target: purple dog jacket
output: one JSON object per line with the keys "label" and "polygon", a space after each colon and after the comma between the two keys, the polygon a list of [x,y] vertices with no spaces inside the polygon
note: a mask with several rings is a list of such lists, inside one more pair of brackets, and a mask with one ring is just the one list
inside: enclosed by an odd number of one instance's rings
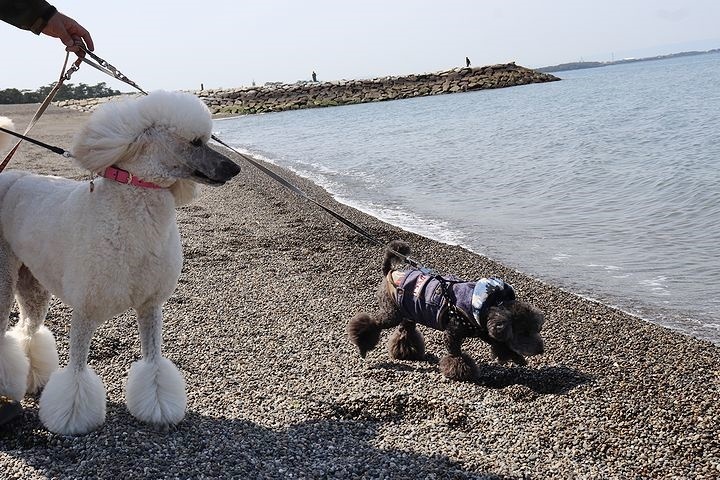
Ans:
{"label": "purple dog jacket", "polygon": [[[448,316],[445,314],[449,307],[448,297],[444,296],[440,278],[435,275],[431,275],[418,270],[406,270],[389,272],[388,280],[395,289],[395,300],[403,313],[409,318],[418,323],[437,330],[445,330]],[[466,322],[470,325],[479,327],[481,319],[487,309],[506,300],[511,300],[515,298],[514,292],[511,286],[496,278],[484,278],[476,282],[466,282],[452,276],[441,277],[446,284],[449,296]]]}

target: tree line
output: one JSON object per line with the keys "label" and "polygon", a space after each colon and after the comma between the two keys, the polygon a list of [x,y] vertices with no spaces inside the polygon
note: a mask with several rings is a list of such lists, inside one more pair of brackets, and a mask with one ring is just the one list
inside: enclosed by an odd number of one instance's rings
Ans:
{"label": "tree line", "polygon": [[[63,84],[56,94],[54,101],[94,98],[113,96],[122,94],[119,90],[114,90],[107,87],[104,81],[93,86],[82,83],[76,86],[73,83]],[[28,90],[19,90],[15,88],[0,90],[0,104],[16,104],[39,103],[43,101],[55,86],[55,82],[41,87],[34,91]]]}

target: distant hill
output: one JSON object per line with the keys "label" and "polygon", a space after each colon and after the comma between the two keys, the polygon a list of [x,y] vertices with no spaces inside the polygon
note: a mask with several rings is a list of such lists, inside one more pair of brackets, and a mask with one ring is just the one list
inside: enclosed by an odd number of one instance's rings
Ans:
{"label": "distant hill", "polygon": [[591,68],[595,68],[613,65],[666,59],[670,58],[700,55],[711,53],[719,53],[720,49],[714,49],[705,51],[689,51],[665,55],[640,58],[629,58],[613,61],[601,62],[597,61],[579,62],[572,62],[534,69],[538,71],[547,73],[572,70]]}

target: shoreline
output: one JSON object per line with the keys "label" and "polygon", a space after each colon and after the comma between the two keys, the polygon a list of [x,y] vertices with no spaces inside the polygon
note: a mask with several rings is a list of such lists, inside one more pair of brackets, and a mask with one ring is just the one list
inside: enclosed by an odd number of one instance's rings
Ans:
{"label": "shoreline", "polygon": [[[344,325],[358,311],[373,308],[382,251],[239,159],[243,169],[236,180],[222,188],[205,188],[199,200],[177,210],[185,261],[178,289],[165,306],[164,354],[178,364],[187,382],[188,410],[185,420],[171,431],[159,432],[132,419],[124,405],[124,378],[140,351],[134,316],[126,312],[99,328],[91,348],[90,363],[106,384],[109,409],[105,425],[85,437],[62,437],[45,432],[37,417],[37,398],[25,397],[23,418],[12,430],[0,432],[0,469],[13,478],[111,478],[123,475],[138,478],[231,478],[520,478],[717,478],[720,472],[720,346],[681,334],[545,283],[462,248],[409,233],[337,201],[321,187],[271,163],[265,163],[317,199],[383,239],[402,238],[410,242],[416,257],[444,271],[469,278],[497,274],[514,285],[519,295],[546,311],[546,354],[529,359],[529,367],[504,368],[490,363],[489,349],[478,340],[467,341],[463,348],[478,361],[483,376],[474,384],[444,380],[436,365],[443,352],[442,335],[424,329],[430,362],[392,361],[385,350],[387,332],[378,348],[361,360],[345,337]],[[43,141],[66,148],[88,115],[51,106],[31,134]],[[60,156],[24,145],[8,167],[85,179],[85,174]],[[53,300],[46,324],[56,335],[61,365],[66,364],[69,309]],[[0,114],[13,117],[19,130],[27,123],[36,106],[0,106]]]}
{"label": "shoreline", "polygon": [[[436,218],[422,218],[413,214],[404,215],[394,218],[381,210],[376,210],[344,196],[337,191],[310,175],[286,166],[264,155],[258,155],[244,149],[239,149],[243,153],[284,170],[288,170],[307,181],[317,185],[328,193],[334,201],[403,230],[449,246],[458,246],[473,254],[486,257],[493,261],[504,265],[521,274],[555,287],[585,300],[598,303],[607,307],[615,309],[644,321],[699,340],[707,341],[720,347],[720,337],[712,327],[697,318],[708,320],[708,316],[696,318],[694,324],[692,321],[695,311],[673,310],[653,303],[639,303],[621,296],[608,295],[604,298],[597,296],[589,289],[578,291],[557,281],[544,278],[543,273],[531,273],[518,266],[507,264],[500,259],[489,257],[481,252],[474,250],[472,246],[463,242],[466,234],[441,227],[443,221]],[[217,114],[213,119],[219,121],[242,117]],[[415,222],[404,220],[409,218]]]}

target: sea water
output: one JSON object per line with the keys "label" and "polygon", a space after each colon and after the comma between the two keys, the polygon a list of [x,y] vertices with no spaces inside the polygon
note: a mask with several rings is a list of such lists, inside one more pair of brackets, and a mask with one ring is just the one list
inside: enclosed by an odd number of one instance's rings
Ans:
{"label": "sea water", "polygon": [[215,131],[228,143],[314,180],[343,202],[398,226],[444,242],[458,244],[545,281],[691,335],[720,344],[720,53],[557,73],[560,82],[357,105],[239,117],[215,122]]}

